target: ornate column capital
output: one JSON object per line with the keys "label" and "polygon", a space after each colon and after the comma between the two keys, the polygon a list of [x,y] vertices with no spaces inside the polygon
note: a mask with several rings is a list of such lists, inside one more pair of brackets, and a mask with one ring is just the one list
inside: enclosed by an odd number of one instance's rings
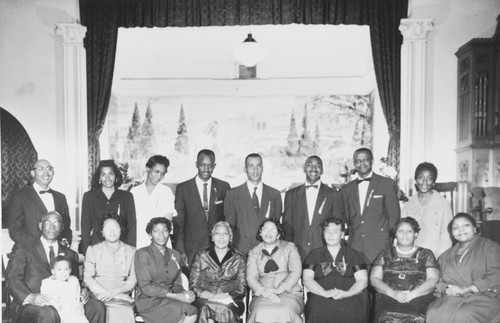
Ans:
{"label": "ornate column capital", "polygon": [[59,36],[64,44],[82,44],[88,27],[86,27],[78,23],[56,23],[55,34]]}
{"label": "ornate column capital", "polygon": [[433,22],[432,24],[433,19],[402,19],[400,24],[399,29],[405,40],[426,40],[428,32],[433,30]]}

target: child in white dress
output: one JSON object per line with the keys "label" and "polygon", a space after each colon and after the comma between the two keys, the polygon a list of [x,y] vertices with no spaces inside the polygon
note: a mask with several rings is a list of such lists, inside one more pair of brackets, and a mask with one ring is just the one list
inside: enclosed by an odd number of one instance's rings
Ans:
{"label": "child in white dress", "polygon": [[71,261],[67,258],[63,256],[58,256],[51,262],[52,270],[52,276],[43,280],[41,284],[41,293],[51,296],[53,300],[52,306],[54,306],[58,312],[62,323],[89,323],[84,314],[84,307],[80,300],[80,285],[78,279],[74,276],[71,275]]}

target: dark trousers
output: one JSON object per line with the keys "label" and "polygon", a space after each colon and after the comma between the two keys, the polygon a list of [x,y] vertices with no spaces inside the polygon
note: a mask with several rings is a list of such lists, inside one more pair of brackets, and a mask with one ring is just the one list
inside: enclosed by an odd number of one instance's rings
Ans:
{"label": "dark trousers", "polygon": [[103,302],[100,301],[95,299],[90,298],[86,304],[84,305],[85,315],[89,322],[92,323],[105,323],[106,319],[106,308]]}

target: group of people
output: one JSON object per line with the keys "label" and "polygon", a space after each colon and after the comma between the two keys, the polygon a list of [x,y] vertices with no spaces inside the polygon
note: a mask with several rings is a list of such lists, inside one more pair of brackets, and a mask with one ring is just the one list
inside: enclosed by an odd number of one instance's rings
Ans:
{"label": "group of people", "polygon": [[[478,235],[475,219],[465,212],[453,215],[448,201],[432,189],[437,177],[437,168],[431,163],[420,163],[414,173],[417,193],[400,209],[397,182],[372,172],[373,156],[369,149],[360,148],[352,155],[357,177],[339,191],[321,182],[324,162],[317,156],[310,156],[304,163],[305,183],[286,191],[283,206],[280,192],[262,182],[263,158],[258,154],[249,154],[245,160],[246,183],[234,188],[224,181],[211,177],[215,166],[215,153],[205,149],[199,152],[195,163],[197,176],[176,186],[175,196],[169,188],[161,183],[169,167],[169,159],[159,155],[151,157],[146,164],[146,181],[129,192],[119,189],[124,178],[113,160],[101,160],[92,179],[91,190],[84,195],[82,203],[80,252],[85,256],[82,288],[78,282],[78,255],[67,247],[73,242],[68,209],[64,195],[49,188],[55,170],[47,160],[37,160],[31,172],[34,183],[13,195],[8,210],[10,236],[16,242],[7,269],[7,285],[17,307],[16,316],[18,322],[134,322],[134,310],[147,322],[238,322],[245,313],[248,299],[247,322],[302,322],[302,314],[308,323],[339,322],[500,322],[500,245]],[[189,275],[189,285],[183,284],[183,271]]]}

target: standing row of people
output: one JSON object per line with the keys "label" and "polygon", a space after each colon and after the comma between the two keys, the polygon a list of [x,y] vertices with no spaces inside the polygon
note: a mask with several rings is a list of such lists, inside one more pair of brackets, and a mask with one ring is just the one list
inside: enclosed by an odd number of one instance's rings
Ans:
{"label": "standing row of people", "polygon": [[[398,190],[395,182],[372,172],[373,157],[370,150],[361,147],[354,154],[353,159],[357,174],[357,178],[344,186],[340,193],[322,183],[323,163],[318,156],[310,156],[304,164],[306,183],[288,191],[285,195],[285,208],[282,215],[281,195],[278,191],[262,183],[263,161],[259,154],[249,154],[245,160],[246,183],[231,190],[226,182],[211,177],[215,165],[215,154],[209,150],[200,150],[195,165],[199,173],[192,179],[178,185],[175,196],[175,207],[170,189],[160,184],[170,164],[165,156],[154,156],[148,160],[146,181],[142,185],[135,187],[131,193],[118,189],[122,180],[121,173],[113,161],[101,161],[92,181],[92,189],[84,195],[82,210],[82,236],[81,251],[86,254],[90,247],[105,239],[102,228],[105,214],[119,215],[122,220],[119,239],[131,246],[145,246],[150,237],[141,228],[150,218],[160,216],[174,221],[175,235],[174,246],[180,253],[176,260],[181,266],[192,267],[197,253],[209,247],[211,229],[215,223],[226,219],[234,233],[233,242],[236,249],[246,254],[257,245],[262,235],[255,236],[255,231],[265,219],[281,219],[285,228],[279,238],[295,243],[300,261],[304,261],[311,250],[322,246],[321,224],[327,218],[334,216],[344,219],[348,236],[347,244],[358,252],[369,269],[381,251],[390,247],[390,230],[400,220],[400,210],[397,196]],[[14,195],[9,205],[10,235],[17,242],[30,240],[36,242],[42,231],[36,224],[44,210],[60,210],[64,230],[60,238],[64,245],[71,244],[71,232],[69,228],[69,217],[64,195],[51,190],[49,186],[55,171],[48,161],[40,160],[35,165],[32,172],[35,183]],[[437,256],[452,244],[445,229],[452,215],[449,205],[432,187],[437,178],[437,170],[431,163],[423,163],[414,171],[417,193],[403,209],[403,216],[414,216],[422,225],[419,242],[422,246],[431,248]]]}

